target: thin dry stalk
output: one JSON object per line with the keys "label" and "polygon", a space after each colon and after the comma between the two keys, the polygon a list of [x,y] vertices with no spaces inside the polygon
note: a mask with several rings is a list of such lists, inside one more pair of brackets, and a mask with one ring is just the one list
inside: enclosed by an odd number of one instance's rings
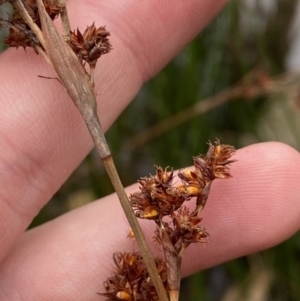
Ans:
{"label": "thin dry stalk", "polygon": [[36,45],[34,48],[34,49],[38,54],[42,56],[49,65],[53,67],[52,63],[47,54],[40,46]]}
{"label": "thin dry stalk", "polygon": [[64,35],[68,40],[71,29],[68,13],[66,6],[66,1],[64,0],[59,0],[57,1],[60,7],[61,6],[62,8],[62,12],[61,10],[60,14]]}
{"label": "thin dry stalk", "polygon": [[144,258],[152,280],[157,290],[160,300],[164,301],[168,300],[165,290],[158,273],[154,262],[145,239],[131,207],[127,196],[122,185],[113,162],[113,160],[98,118],[96,101],[95,97],[95,93],[88,76],[74,53],[57,31],[45,10],[42,0],[37,0],[38,7],[45,41],[45,48],[56,71],[61,81],[66,88],[70,96],[82,115],[89,130],[98,152],[107,170],[125,213],[128,220],[132,228]]}
{"label": "thin dry stalk", "polygon": [[[18,20],[13,20],[8,22],[11,27],[16,23],[19,27],[12,29],[10,37],[7,41],[10,41],[10,46],[15,47],[33,47],[37,53],[42,54],[46,61],[51,63],[58,75],[60,82],[64,85],[77,108],[80,112],[86,124],[99,154],[102,160],[122,205],[124,211],[138,243],[151,279],[161,301],[167,301],[168,298],[154,260],[132,209],[128,198],[125,192],[118,175],[97,114],[97,104],[95,95],[94,85],[89,74],[85,70],[83,62],[68,42],[70,43],[70,26],[64,0],[57,0],[57,4],[51,17],[47,13],[42,0],[37,0],[38,14],[33,18],[41,21],[35,23],[25,7],[28,3],[21,0],[12,0],[10,1],[23,19],[24,24]],[[101,55],[110,51],[111,47],[106,37],[110,34],[103,27],[97,28],[93,25],[88,28],[88,33],[97,35],[97,40],[92,41],[92,49],[83,49],[88,52],[87,57],[92,56],[92,60],[88,62],[93,72],[97,60]],[[50,18],[55,18],[57,13],[61,14],[64,32],[69,37],[64,39],[58,32]],[[31,28],[32,32],[28,39],[27,35],[27,25]],[[72,37],[76,40],[76,35],[74,32]],[[77,30],[78,35],[83,38],[80,32]],[[42,31],[38,28],[41,24]]]}
{"label": "thin dry stalk", "polygon": [[160,227],[159,232],[163,249],[165,260],[167,264],[167,271],[169,291],[170,301],[178,301],[180,289],[181,275],[181,270],[182,256],[181,256],[175,251],[174,247],[171,242],[168,233],[162,228],[164,227]]}
{"label": "thin dry stalk", "polygon": [[170,301],[178,301],[179,299],[179,291],[177,290],[173,290],[169,291],[169,293]]}

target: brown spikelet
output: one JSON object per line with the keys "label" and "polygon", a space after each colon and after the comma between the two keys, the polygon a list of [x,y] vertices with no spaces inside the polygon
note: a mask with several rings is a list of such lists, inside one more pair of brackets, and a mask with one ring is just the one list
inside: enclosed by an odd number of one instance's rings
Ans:
{"label": "brown spikelet", "polygon": [[36,36],[27,25],[22,22],[18,19],[15,20],[11,18],[8,20],[0,20],[6,24],[4,26],[9,28],[9,35],[4,39],[4,43],[8,45],[10,47],[23,47],[24,49],[27,47],[32,47],[34,50],[36,46],[41,46]]}
{"label": "brown spikelet", "polygon": [[[41,47],[41,45],[33,31],[30,28],[24,21],[16,10],[7,20],[0,19],[2,23],[2,27],[9,27],[9,33],[8,37],[4,39],[4,43],[11,47],[24,47],[22,48],[30,47],[36,50],[37,46]],[[41,28],[41,24],[36,1],[34,0],[27,0],[22,2],[28,13],[36,25]],[[59,14],[63,10],[58,1],[53,0],[44,0],[45,9],[53,21]],[[5,2],[10,2],[14,8],[14,1],[4,1],[0,3],[1,4]]]}
{"label": "brown spikelet", "polygon": [[164,216],[169,215],[180,207],[184,201],[188,200],[188,197],[185,190],[179,187],[173,186],[172,182],[173,178],[173,172],[168,173],[167,169],[163,170],[160,166],[156,166],[156,175],[142,178],[138,181],[140,185],[140,191],[132,194],[129,199],[137,217],[142,218],[150,219],[159,220]]}
{"label": "brown spikelet", "polygon": [[[105,292],[98,294],[108,298],[107,301],[113,300],[140,301],[159,301],[157,294],[148,273],[142,257],[139,253],[124,253],[118,252],[113,254],[113,258],[116,266],[116,271],[114,276],[107,279],[104,283]],[[167,285],[166,266],[163,260],[156,258],[155,261],[158,272],[167,290]]]}
{"label": "brown spikelet", "polygon": [[70,38],[68,42],[70,46],[76,54],[81,62],[86,62],[93,68],[94,68],[99,57],[102,55],[110,52],[112,48],[110,43],[107,37],[111,34],[106,30],[104,26],[97,28],[95,27],[94,22],[92,25],[87,27],[83,34],[77,28],[77,31],[70,32]]}
{"label": "brown spikelet", "polygon": [[228,165],[236,161],[234,160],[230,160],[231,156],[235,153],[235,149],[231,146],[227,145],[221,145],[219,140],[217,140],[214,145],[211,143],[209,143],[209,150],[205,156],[199,156],[194,158],[194,163],[196,170],[203,174],[206,182],[211,181],[215,179],[226,179],[231,177]]}

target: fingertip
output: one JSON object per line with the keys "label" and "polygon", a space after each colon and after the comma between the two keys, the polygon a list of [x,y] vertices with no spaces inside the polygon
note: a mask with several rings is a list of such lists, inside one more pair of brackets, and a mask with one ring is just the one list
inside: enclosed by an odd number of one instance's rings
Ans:
{"label": "fingertip", "polygon": [[[300,157],[298,151],[289,146],[278,142],[268,142],[251,145],[238,150],[235,156],[236,162],[232,164],[231,170],[233,177],[228,180],[219,180],[214,182],[205,208],[202,213],[203,223],[210,235],[210,243],[204,248],[200,245],[194,245],[187,251],[184,272],[188,274],[234,258],[260,251],[278,244],[288,238],[300,229],[300,188],[298,184],[300,176],[300,171],[298,167],[300,163]],[[193,256],[197,256],[199,264],[189,261]]]}

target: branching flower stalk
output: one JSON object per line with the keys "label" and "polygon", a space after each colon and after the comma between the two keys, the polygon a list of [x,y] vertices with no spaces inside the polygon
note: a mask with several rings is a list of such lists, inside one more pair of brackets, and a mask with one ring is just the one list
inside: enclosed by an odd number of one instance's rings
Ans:
{"label": "branching flower stalk", "polygon": [[[206,243],[208,235],[204,227],[199,224],[203,220],[198,216],[206,203],[213,179],[226,179],[230,177],[229,164],[235,161],[230,159],[234,152],[234,148],[216,141],[215,145],[210,143],[208,153],[204,156],[194,157],[194,170],[184,170],[176,174],[181,181],[179,185],[173,184],[174,174],[166,169],[156,166],[156,175],[139,179],[140,190],[128,197],[125,192],[118,175],[97,114],[97,105],[94,87],[94,72],[98,59],[103,55],[110,52],[111,46],[108,39],[109,33],[105,27],[96,27],[94,23],[82,33],[78,30],[71,32],[66,6],[64,0],[0,0],[0,5],[6,2],[12,3],[15,13],[6,20],[0,19],[0,27],[7,26],[10,32],[4,42],[11,47],[31,47],[47,61],[56,71],[60,80],[80,112],[88,128],[95,145],[111,180],[139,246],[141,254],[137,253],[123,253],[117,252],[113,256],[116,267],[115,275],[107,279],[104,284],[106,292],[101,294],[112,300],[145,301],[168,301],[167,290],[171,301],[178,301],[181,276],[181,264],[183,253],[190,244],[198,242]],[[164,259],[153,259],[138,222],[137,218],[152,220],[156,226],[154,241],[163,248]],[[52,21],[60,15],[65,35],[60,36]],[[190,210],[184,203],[189,201],[196,197],[195,209]],[[89,69],[84,68],[88,63]]]}
{"label": "branching flower stalk", "polygon": [[[156,264],[171,301],[178,301],[179,297],[181,274],[181,265],[183,253],[190,244],[199,242],[206,243],[209,235],[201,224],[202,218],[198,216],[206,204],[213,179],[227,179],[231,177],[229,169],[229,165],[234,162],[231,158],[235,151],[233,147],[228,145],[223,145],[217,140],[214,145],[210,143],[207,155],[194,157],[194,170],[185,169],[178,173],[177,177],[181,180],[181,184],[174,184],[174,173],[156,166],[156,175],[142,178],[138,181],[140,185],[140,191],[131,194],[130,201],[135,213],[138,218],[152,220],[156,225],[154,241],[163,248],[164,260],[156,259]],[[105,293],[100,294],[106,296],[110,300],[149,301],[158,301],[159,297],[155,293],[153,286],[143,265],[142,257],[136,253],[115,253],[113,257],[117,268],[114,276],[107,279],[104,283]],[[190,209],[184,203],[196,198],[194,209]]]}
{"label": "branching flower stalk", "polygon": [[[161,301],[167,301],[168,298],[154,260],[151,255],[150,251],[140,227],[134,214],[117,172],[98,117],[93,75],[97,60],[104,54],[108,53],[112,48],[107,38],[110,34],[104,27],[96,28],[93,23],[82,35],[79,30],[71,32],[67,15],[65,0],[0,0],[0,5],[7,2],[12,4],[16,12],[6,20],[0,20],[2,22],[1,26],[7,26],[9,29],[9,35],[4,41],[8,46],[15,47],[32,47],[38,53],[42,55],[49,64],[53,66],[61,82],[64,86],[76,106],[79,110],[86,124],[99,154],[107,171],[131,227],[138,243],[143,258],[143,262],[150,276],[151,280]],[[66,31],[63,37],[59,34],[52,21],[60,15],[62,16],[63,28]],[[86,62],[90,68],[90,74],[85,68]]]}

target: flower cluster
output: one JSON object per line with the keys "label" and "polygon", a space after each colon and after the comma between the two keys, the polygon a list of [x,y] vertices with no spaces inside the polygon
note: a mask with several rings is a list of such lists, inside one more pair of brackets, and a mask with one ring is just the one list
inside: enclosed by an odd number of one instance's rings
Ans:
{"label": "flower cluster", "polygon": [[[8,38],[4,39],[4,43],[11,47],[24,47],[22,48],[30,47],[36,50],[36,46],[41,47],[40,43],[37,38],[34,32],[30,28],[27,24],[20,16],[16,9],[14,13],[8,20],[1,20],[9,29],[9,33]],[[28,13],[33,20],[36,25],[41,28],[41,23],[39,15],[38,10],[37,4],[35,0],[24,0],[23,4]],[[63,8],[57,1],[53,0],[44,0],[44,5],[47,12],[51,19],[53,20],[58,17]],[[14,7],[14,1],[7,0],[2,2],[10,2]]]}
{"label": "flower cluster", "polygon": [[[163,229],[167,234],[173,247],[175,252],[180,256],[181,256],[184,250],[192,243],[202,242],[202,243],[206,242],[206,238],[210,235],[206,231],[204,227],[198,224],[202,221],[202,218],[198,217],[196,212],[191,213],[187,207],[183,206],[175,213],[172,213],[171,216],[172,222],[171,220],[172,228],[169,223],[165,222],[162,223]],[[155,236],[154,239],[158,244],[162,245],[164,244],[163,239],[159,233],[160,229],[158,227],[155,232]]]}
{"label": "flower cluster", "polygon": [[[103,26],[98,28],[93,24],[87,27],[83,34],[79,30],[71,32],[69,37],[66,37],[67,42],[78,57],[81,63],[87,62],[91,68],[95,68],[97,60],[100,56],[109,52],[112,48],[107,37],[111,34]],[[15,9],[15,13],[6,20],[0,19],[2,23],[1,27],[5,26],[9,28],[9,33],[8,37],[4,39],[4,43],[11,47],[24,47],[22,48],[30,47],[34,49],[38,54],[37,47],[43,48],[36,35],[22,18]],[[51,19],[54,20],[62,12],[64,8],[60,3],[60,1],[54,0],[43,0],[46,11]],[[25,8],[35,24],[41,29],[41,23],[36,0],[24,0],[23,4]],[[1,0],[0,5],[6,2],[10,2],[14,7],[14,1],[10,0]]]}
{"label": "flower cluster", "polygon": [[[230,159],[235,151],[233,147],[228,145],[223,145],[217,140],[215,144],[209,143],[209,148],[207,154],[194,157],[194,170],[185,169],[179,172],[177,176],[180,178],[182,183],[179,185],[173,185],[174,174],[165,169],[156,166],[156,175],[142,178],[138,181],[140,185],[140,191],[131,194],[129,199],[137,217],[140,218],[154,220],[157,227],[155,232],[154,241],[162,246],[164,250],[176,256],[182,256],[183,251],[192,243],[201,242],[206,242],[206,239],[209,235],[201,225],[199,225],[202,219],[197,215],[205,205],[208,197],[213,179],[226,179],[231,177],[228,165],[235,161]],[[190,201],[194,196],[196,199],[196,208],[191,212],[186,206],[182,206],[185,201]],[[165,216],[169,216],[171,222],[162,221]]]}
{"label": "flower cluster", "polygon": [[78,57],[81,63],[84,61],[88,63],[91,67],[95,67],[97,60],[100,56],[109,52],[112,48],[110,43],[107,37],[111,34],[106,30],[104,26],[97,28],[95,27],[94,22],[92,25],[87,27],[83,34],[77,29],[77,32],[74,31],[70,33],[70,38],[68,41],[68,43],[71,47]]}
{"label": "flower cluster", "polygon": [[225,179],[231,177],[228,165],[233,162],[230,158],[234,153],[234,148],[228,145],[223,145],[217,140],[215,145],[209,143],[209,150],[205,156],[200,155],[194,158],[194,171],[188,170],[184,170],[178,173],[178,177],[182,180],[182,185],[173,185],[173,172],[168,173],[167,169],[164,170],[160,167],[156,167],[156,175],[142,178],[138,181],[140,185],[140,191],[134,193],[130,195],[130,201],[137,217],[145,219],[161,220],[162,217],[171,214],[182,206],[183,202],[190,200],[193,196],[197,198],[196,202],[197,206],[196,211],[198,211],[200,206],[204,207],[210,190],[211,184],[214,179]]}
{"label": "flower cluster", "polygon": [[[100,293],[98,294],[109,298],[106,300],[111,300],[142,301],[159,301],[158,297],[145,265],[142,257],[137,253],[124,253],[118,252],[113,255],[113,257],[116,267],[116,271],[114,276],[109,278],[103,283],[106,291],[105,293]],[[160,276],[166,287],[167,285],[166,263],[160,259],[156,259],[155,262]]]}
{"label": "flower cluster", "polygon": [[130,201],[133,208],[137,217],[147,219],[161,220],[163,216],[169,215],[179,208],[187,198],[186,192],[179,188],[172,185],[173,177],[173,172],[169,173],[168,174],[167,167],[164,171],[161,167],[156,167],[157,171],[155,176],[141,178],[138,182],[140,185],[140,191],[133,193],[130,197]]}
{"label": "flower cluster", "polygon": [[[139,191],[130,195],[129,199],[136,216],[139,218],[153,220],[156,226],[154,241],[161,246],[164,253],[165,261],[159,261],[161,266],[165,263],[167,280],[165,274],[161,276],[167,291],[171,294],[179,289],[181,264],[183,253],[190,244],[199,242],[206,243],[209,235],[201,224],[202,218],[198,215],[204,207],[206,203],[213,179],[226,179],[230,177],[229,165],[234,162],[231,158],[235,151],[234,148],[228,145],[223,145],[217,140],[215,144],[209,143],[209,148],[207,154],[194,157],[194,170],[187,169],[180,171],[177,175],[181,182],[177,184],[174,180],[174,173],[160,167],[156,166],[156,175],[142,178],[138,181],[140,185]],[[140,280],[126,280],[130,278],[129,273],[132,273],[132,279],[140,279],[137,275],[144,275],[137,266],[134,266],[128,262],[140,262],[144,270],[144,265],[140,256],[136,254],[126,255],[127,256],[118,254],[113,257],[118,268],[118,273],[113,278],[109,278],[104,284],[107,293],[101,294],[111,298],[107,300],[144,300],[136,298],[136,296],[148,296],[145,300],[157,300],[150,297],[155,295],[152,290],[146,293],[145,289],[147,281],[137,287],[132,283],[141,283]],[[193,198],[196,198],[195,210],[190,210],[187,206],[183,205],[185,201],[189,201]],[[119,271],[124,271],[127,276],[125,281],[122,273]],[[160,274],[162,269],[158,268]],[[128,255],[131,259],[126,259]]]}
{"label": "flower cluster", "polygon": [[186,190],[189,197],[193,196],[197,197],[196,206],[197,204],[196,211],[198,211],[205,206],[213,179],[227,179],[231,177],[228,165],[236,161],[230,159],[235,152],[235,150],[232,146],[228,145],[221,145],[218,139],[215,144],[209,143],[209,148],[207,154],[204,156],[200,155],[194,158],[194,171],[186,170],[178,173],[178,177],[183,181],[183,186]]}

